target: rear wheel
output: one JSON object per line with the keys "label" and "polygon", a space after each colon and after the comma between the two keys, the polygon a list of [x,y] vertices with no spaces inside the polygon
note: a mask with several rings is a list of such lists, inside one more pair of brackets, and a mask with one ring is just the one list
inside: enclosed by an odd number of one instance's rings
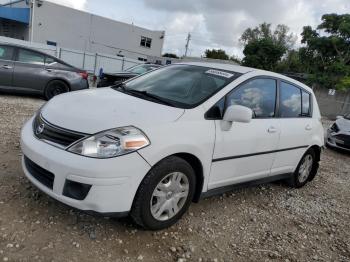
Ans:
{"label": "rear wheel", "polygon": [[49,100],[55,96],[59,95],[60,94],[65,93],[69,91],[69,89],[68,85],[64,82],[60,80],[54,80],[50,82],[49,82],[45,90],[45,97],[48,101]]}
{"label": "rear wheel", "polygon": [[303,156],[298,165],[292,177],[289,181],[289,183],[292,187],[299,188],[303,186],[314,177],[317,172],[318,166],[318,164],[316,158],[315,152],[313,149],[309,149]]}
{"label": "rear wheel", "polygon": [[173,156],[162,161],[153,168],[152,169],[142,182],[135,197],[133,207],[130,215],[137,224],[147,229],[156,230],[162,229],[170,226],[177,222],[187,210],[192,201],[195,190],[196,177],[194,171],[188,162],[178,157]]}

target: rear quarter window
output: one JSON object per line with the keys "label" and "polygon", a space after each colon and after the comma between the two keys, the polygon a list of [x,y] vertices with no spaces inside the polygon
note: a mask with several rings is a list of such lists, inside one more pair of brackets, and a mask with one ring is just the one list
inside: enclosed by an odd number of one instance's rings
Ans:
{"label": "rear quarter window", "polygon": [[302,116],[309,117],[311,116],[311,95],[308,93],[304,91],[302,91]]}

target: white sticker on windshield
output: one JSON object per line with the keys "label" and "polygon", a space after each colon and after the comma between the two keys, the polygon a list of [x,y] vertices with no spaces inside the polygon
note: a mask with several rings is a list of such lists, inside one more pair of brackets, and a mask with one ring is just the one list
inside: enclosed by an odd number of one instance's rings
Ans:
{"label": "white sticker on windshield", "polygon": [[234,76],[234,74],[222,71],[211,69],[209,71],[208,69],[205,73],[219,76],[227,78],[232,78],[230,77]]}

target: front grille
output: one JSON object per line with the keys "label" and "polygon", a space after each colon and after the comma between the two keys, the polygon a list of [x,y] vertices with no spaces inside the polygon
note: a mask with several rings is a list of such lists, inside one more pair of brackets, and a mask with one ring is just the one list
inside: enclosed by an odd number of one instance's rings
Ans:
{"label": "front grille", "polygon": [[70,145],[86,136],[86,134],[81,133],[72,131],[57,127],[44,120],[40,114],[38,114],[35,118],[33,125],[33,131],[35,135],[38,139],[44,140],[51,143],[64,147],[68,147]]}
{"label": "front grille", "polygon": [[337,139],[343,141],[347,144],[350,145],[350,135],[340,134],[339,134],[334,137]]}
{"label": "front grille", "polygon": [[336,141],[336,145],[339,147],[347,149],[350,149],[350,144],[345,144],[337,143]]}
{"label": "front grille", "polygon": [[38,165],[25,156],[24,157],[24,161],[26,168],[31,175],[38,181],[47,187],[51,189],[53,189],[54,179],[55,178],[54,174],[43,168]]}

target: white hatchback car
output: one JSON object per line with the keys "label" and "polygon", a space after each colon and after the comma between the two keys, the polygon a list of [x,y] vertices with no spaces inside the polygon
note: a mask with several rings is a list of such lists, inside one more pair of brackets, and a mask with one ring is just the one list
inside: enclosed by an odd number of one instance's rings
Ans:
{"label": "white hatchback car", "polygon": [[94,90],[88,90],[57,96],[40,109],[38,113],[23,126],[21,137],[23,155],[23,168],[26,175],[33,184],[48,195],[68,205],[81,210],[117,216],[131,216],[137,224],[152,230],[164,228],[174,224],[187,210],[191,202],[210,195],[224,192],[238,186],[255,184],[285,179],[294,187],[300,187],[313,179],[316,174],[324,141],[320,112],[312,90],[300,82],[275,73],[226,64],[202,63],[188,63],[167,66],[138,77],[117,86]]}

